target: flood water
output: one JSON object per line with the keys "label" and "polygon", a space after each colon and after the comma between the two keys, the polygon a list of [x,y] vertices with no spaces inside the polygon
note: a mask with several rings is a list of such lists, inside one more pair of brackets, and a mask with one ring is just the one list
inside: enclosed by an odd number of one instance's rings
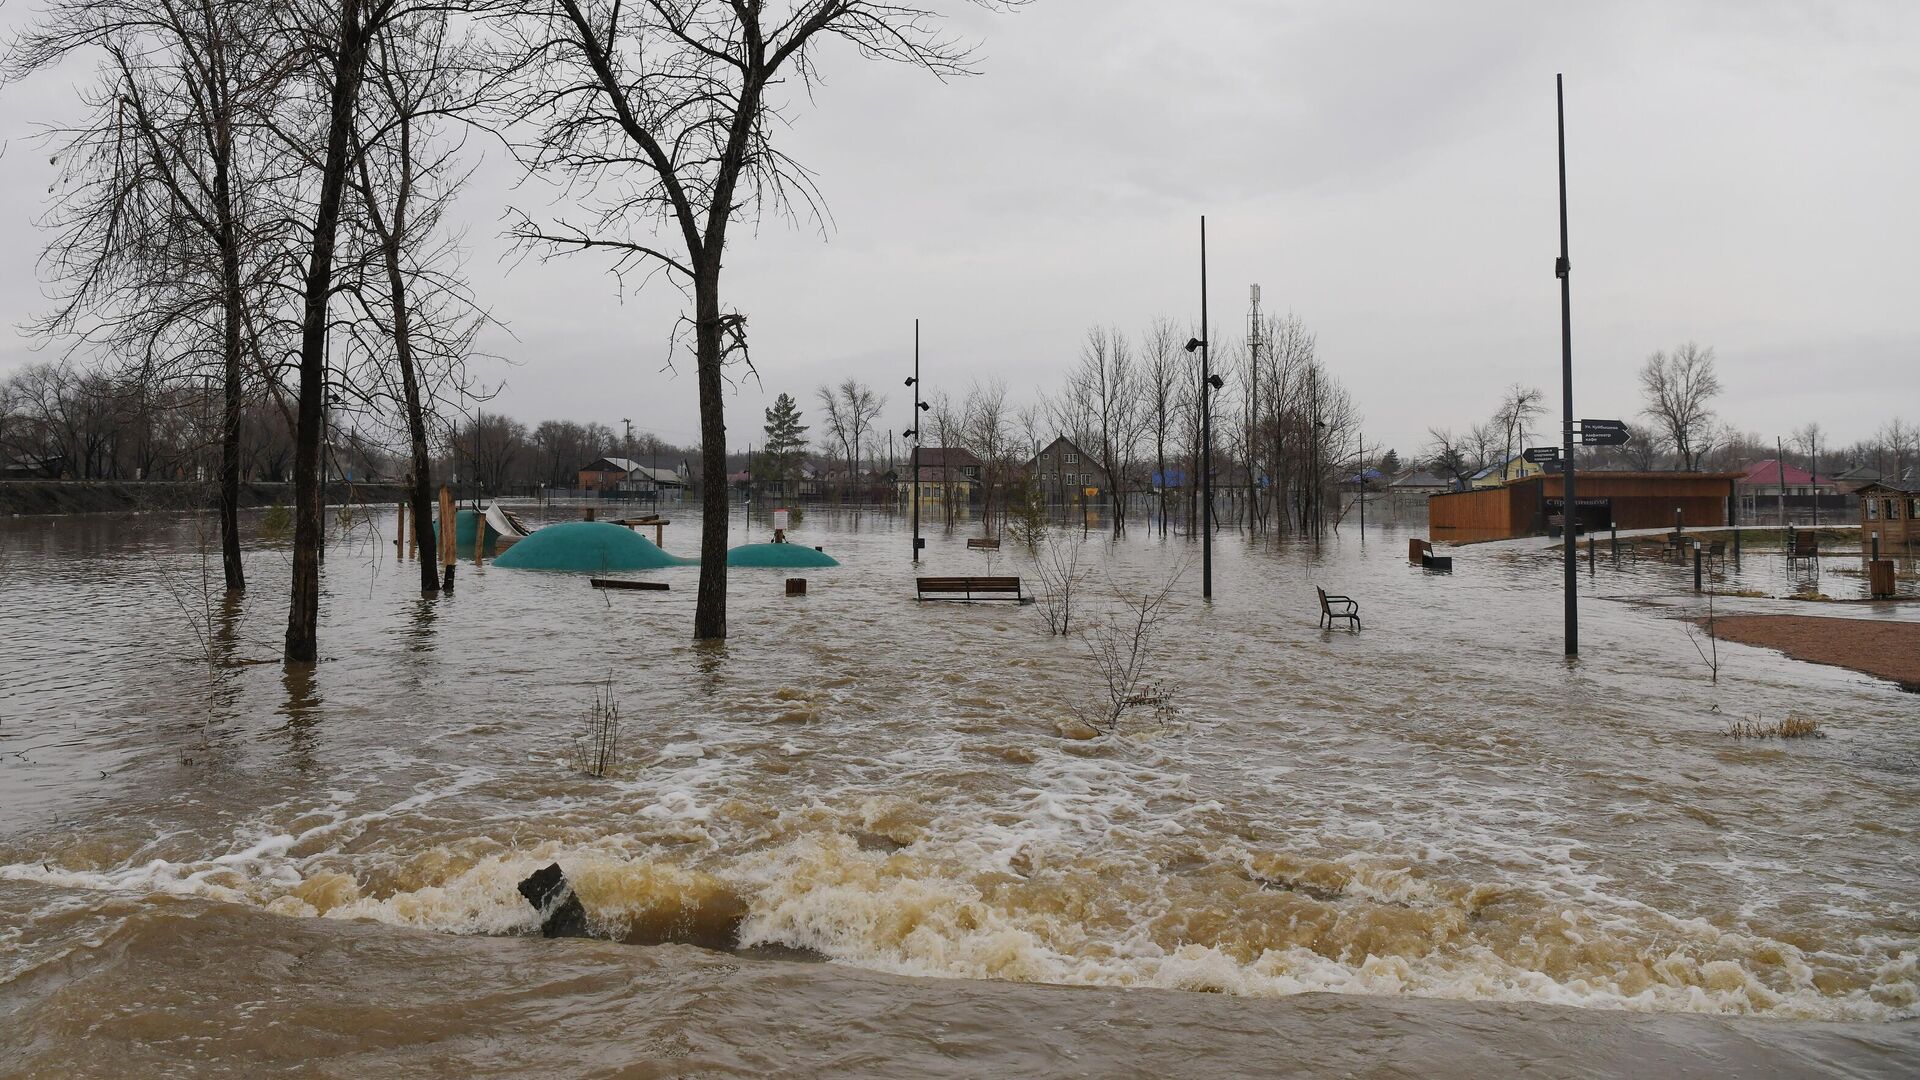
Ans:
{"label": "flood water", "polygon": [[[1451,576],[1409,567],[1404,528],[1347,529],[1320,542],[1219,537],[1213,603],[1200,603],[1199,546],[1180,537],[1088,535],[1076,619],[1182,573],[1149,662],[1169,709],[1133,709],[1110,735],[1084,725],[1101,692],[1084,634],[1050,637],[1037,607],[914,602],[914,573],[1038,574],[1029,555],[972,551],[936,525],[916,572],[904,518],[811,512],[793,534],[842,560],[789,599],[779,570],[732,571],[727,643],[689,640],[696,568],[655,571],[671,592],[597,593],[581,577],[462,565],[454,595],[422,600],[413,569],[365,522],[335,536],[327,555],[321,665],[293,673],[278,664],[288,552],[256,542],[245,600],[207,599],[204,517],[14,518],[0,534],[0,1075],[1028,1075],[1654,1075],[1913,1075],[1920,1028],[1920,698],[1883,681],[1721,642],[1716,683],[1679,611],[1696,608],[1689,569],[1650,560],[1582,571],[1582,659],[1562,657],[1558,566],[1536,541],[1457,547]],[[578,889],[597,939],[544,942],[516,882],[557,860]],[[570,761],[597,694],[610,689],[622,712],[622,762],[609,778],[583,776]],[[1730,740],[1730,721],[1815,717],[1826,739]],[[1314,584],[1361,602],[1363,632],[1318,630]],[[1782,596],[1795,589],[1778,565],[1750,556],[1735,583]],[[698,550],[690,511],[666,531],[669,551]],[[1803,613],[1920,617],[1916,605],[1813,611]],[[735,516],[736,543],[768,532]]]}

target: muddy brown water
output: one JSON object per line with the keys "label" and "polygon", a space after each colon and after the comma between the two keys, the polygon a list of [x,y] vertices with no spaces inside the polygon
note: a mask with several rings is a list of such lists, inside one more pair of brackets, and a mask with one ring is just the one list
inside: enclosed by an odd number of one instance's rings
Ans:
{"label": "muddy brown water", "polygon": [[[1450,577],[1407,566],[1405,530],[1349,528],[1319,544],[1220,539],[1214,603],[1199,603],[1195,545],[1146,535],[1088,539],[1078,607],[1092,621],[1113,588],[1141,590],[1188,563],[1152,664],[1176,709],[1127,716],[1116,735],[1089,738],[1079,718],[1099,694],[1083,640],[1048,637],[1034,607],[914,603],[904,521],[815,512],[794,533],[843,560],[789,599],[777,571],[734,571],[727,643],[688,641],[695,569],[658,571],[671,593],[596,593],[580,577],[463,566],[454,596],[423,601],[390,547],[358,527],[329,548],[321,666],[290,674],[274,661],[284,617],[285,550],[254,544],[246,599],[207,602],[202,519],[157,515],[0,521],[0,1075],[1012,1075],[1335,1074],[1468,1076],[1529,1069],[1544,1075],[1910,1075],[1920,1047],[1920,699],[1877,680],[1723,642],[1715,684],[1688,634],[1691,571],[1651,561],[1583,574],[1583,659],[1561,657],[1557,566],[1533,543],[1460,547]],[[514,884],[552,860],[574,881],[600,941],[543,942]],[[569,765],[595,691],[610,682],[624,715],[622,766],[597,780]],[[1020,553],[982,554],[935,528],[921,573],[1036,573]],[[1727,740],[1728,720],[1814,715],[1829,737],[1789,743]],[[1316,629],[1313,584],[1360,599],[1361,634]],[[682,514],[668,548],[693,551],[698,529]],[[1779,571],[1751,559],[1744,585]]]}

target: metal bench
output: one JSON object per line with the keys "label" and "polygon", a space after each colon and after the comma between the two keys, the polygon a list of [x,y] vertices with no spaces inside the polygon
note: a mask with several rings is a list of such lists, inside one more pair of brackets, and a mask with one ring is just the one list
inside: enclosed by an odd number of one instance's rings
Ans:
{"label": "metal bench", "polygon": [[1790,571],[1800,564],[1805,564],[1809,567],[1817,569],[1820,558],[1817,536],[1809,533],[1795,533],[1792,547],[1787,556],[1787,564]]}
{"label": "metal bench", "polygon": [[999,550],[1000,546],[999,538],[979,537],[966,539],[966,547],[973,549]]}
{"label": "metal bench", "polygon": [[1320,604],[1321,613],[1318,625],[1330,630],[1335,619],[1344,619],[1348,621],[1348,629],[1356,632],[1361,629],[1358,603],[1347,596],[1327,594],[1323,589],[1316,586]]}
{"label": "metal bench", "polygon": [[1002,577],[974,576],[950,576],[946,577],[916,577],[917,600],[940,599],[955,599],[970,602],[977,600],[1011,600],[1022,604],[1031,602],[1030,598],[1024,595],[1020,578],[1016,576]]}

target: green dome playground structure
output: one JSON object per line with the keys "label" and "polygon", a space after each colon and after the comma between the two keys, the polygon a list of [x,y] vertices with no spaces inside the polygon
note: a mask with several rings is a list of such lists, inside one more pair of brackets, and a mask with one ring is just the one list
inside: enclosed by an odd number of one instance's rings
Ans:
{"label": "green dome playground structure", "polygon": [[494,560],[494,567],[584,573],[656,569],[697,564],[697,560],[680,558],[667,553],[650,540],[623,526],[609,522],[591,522],[580,521],[556,524],[538,529],[509,547]]}
{"label": "green dome playground structure", "polygon": [[794,569],[835,567],[840,565],[837,560],[811,547],[790,543],[760,543],[738,546],[729,550],[727,560],[728,567]]}
{"label": "green dome playground structure", "polygon": [[[459,509],[456,514],[455,533],[456,556],[460,559],[470,558],[473,552],[476,529],[482,527],[486,529],[483,551],[484,557],[493,557],[496,553],[496,544],[501,535],[491,524],[485,522],[484,515],[471,509]],[[435,522],[434,529],[437,550],[439,523]]]}

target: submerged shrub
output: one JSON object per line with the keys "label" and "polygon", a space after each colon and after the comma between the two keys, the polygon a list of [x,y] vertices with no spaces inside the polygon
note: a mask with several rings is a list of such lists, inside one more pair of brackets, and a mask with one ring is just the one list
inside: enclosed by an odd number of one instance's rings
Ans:
{"label": "submerged shrub", "polygon": [[1768,738],[1826,738],[1825,733],[1820,728],[1820,722],[1816,719],[1789,714],[1785,719],[1769,724],[1762,724],[1753,720],[1739,720],[1731,722],[1723,734],[1728,737],[1761,739]]}

